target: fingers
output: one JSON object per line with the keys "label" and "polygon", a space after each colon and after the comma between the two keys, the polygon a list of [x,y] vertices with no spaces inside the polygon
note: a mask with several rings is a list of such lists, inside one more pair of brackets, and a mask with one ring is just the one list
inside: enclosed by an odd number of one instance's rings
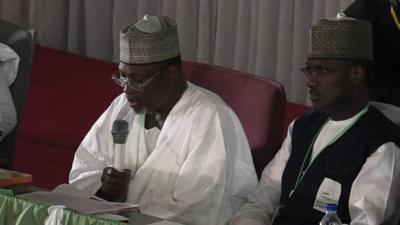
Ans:
{"label": "fingers", "polygon": [[104,167],[103,174],[106,174],[113,177],[121,177],[126,179],[130,177],[131,171],[129,169],[125,169],[121,172],[116,169],[112,167],[106,167],[105,169]]}
{"label": "fingers", "polygon": [[130,175],[130,170],[126,169],[122,172],[121,172],[114,168],[110,167],[106,167],[103,171],[102,180],[102,182],[107,182],[111,183],[120,184],[126,183],[129,181]]}
{"label": "fingers", "polygon": [[107,193],[111,195],[119,196],[119,195],[127,193],[127,185],[111,185],[108,183],[103,183],[102,187],[101,188],[102,192]]}
{"label": "fingers", "polygon": [[107,184],[119,186],[119,185],[123,185],[127,184],[129,180],[127,179],[126,179],[119,177],[115,177],[105,174],[103,174],[101,178],[101,182],[103,183],[107,183]]}
{"label": "fingers", "polygon": [[112,200],[119,199],[126,197],[130,180],[130,176],[131,172],[129,169],[126,169],[121,172],[114,168],[110,167],[106,167],[105,169],[104,167],[103,173],[101,179],[102,185],[100,191],[104,198],[105,196],[107,200]]}
{"label": "fingers", "polygon": [[131,173],[131,170],[127,169],[124,169],[123,172],[126,176],[130,177]]}

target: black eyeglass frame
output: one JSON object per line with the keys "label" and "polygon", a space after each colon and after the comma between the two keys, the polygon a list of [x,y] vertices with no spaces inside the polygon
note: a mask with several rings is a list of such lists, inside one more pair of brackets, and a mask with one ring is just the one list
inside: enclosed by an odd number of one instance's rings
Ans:
{"label": "black eyeglass frame", "polygon": [[309,66],[307,66],[300,69],[303,74],[307,76],[311,75],[314,77],[322,77],[332,73],[349,70],[352,67],[345,67],[337,69],[318,68],[313,68]]}
{"label": "black eyeglass frame", "polygon": [[121,74],[120,72],[112,74],[111,79],[118,85],[123,88],[124,88],[127,86],[134,90],[142,90],[149,84],[159,75],[171,65],[167,65],[163,67],[160,70],[150,77],[140,82],[138,82],[130,81],[129,78],[121,76]]}

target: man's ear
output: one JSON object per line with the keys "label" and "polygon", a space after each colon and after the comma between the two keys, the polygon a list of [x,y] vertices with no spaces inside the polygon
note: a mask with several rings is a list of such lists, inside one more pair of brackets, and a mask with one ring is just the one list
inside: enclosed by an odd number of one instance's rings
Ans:
{"label": "man's ear", "polygon": [[351,69],[351,79],[354,85],[360,85],[366,82],[366,69],[360,66],[356,66]]}
{"label": "man's ear", "polygon": [[178,75],[178,71],[179,72],[177,68],[178,67],[174,65],[170,65],[167,69],[166,67],[166,77],[170,82],[170,80],[174,80]]}

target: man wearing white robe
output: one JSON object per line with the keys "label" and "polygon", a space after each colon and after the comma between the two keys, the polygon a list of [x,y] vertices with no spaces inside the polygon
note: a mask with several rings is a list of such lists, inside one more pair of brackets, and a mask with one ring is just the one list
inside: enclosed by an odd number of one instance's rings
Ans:
{"label": "man wearing white robe", "polygon": [[[245,133],[236,115],[220,98],[213,93],[184,80],[180,70],[179,46],[177,41],[176,24],[168,17],[146,17],[140,21],[121,31],[121,61],[119,67],[119,77],[114,77],[117,83],[124,87],[124,93],[117,97],[92,127],[76,152],[69,179],[72,185],[86,191],[103,197],[102,192],[114,193],[119,191],[123,200],[139,205],[141,212],[186,224],[210,225],[217,224],[225,224],[244,202],[249,191],[257,185],[257,179]],[[115,144],[111,132],[115,120],[128,121],[128,132],[125,144]],[[123,189],[113,189],[112,181],[117,181]]]}

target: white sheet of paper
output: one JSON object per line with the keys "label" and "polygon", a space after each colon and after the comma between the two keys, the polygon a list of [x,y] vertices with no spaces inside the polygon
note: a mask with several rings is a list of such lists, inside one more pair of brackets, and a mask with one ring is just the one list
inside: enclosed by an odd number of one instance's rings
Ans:
{"label": "white sheet of paper", "polygon": [[61,187],[57,187],[51,192],[43,192],[43,191],[24,194],[17,196],[19,197],[27,199],[46,203],[54,205],[63,205],[67,208],[72,209],[85,214],[91,214],[91,215],[117,212],[121,210],[136,210],[138,207],[138,205],[127,203],[111,202],[98,198],[93,200],[93,195],[85,193],[78,190],[69,185],[62,185]]}

